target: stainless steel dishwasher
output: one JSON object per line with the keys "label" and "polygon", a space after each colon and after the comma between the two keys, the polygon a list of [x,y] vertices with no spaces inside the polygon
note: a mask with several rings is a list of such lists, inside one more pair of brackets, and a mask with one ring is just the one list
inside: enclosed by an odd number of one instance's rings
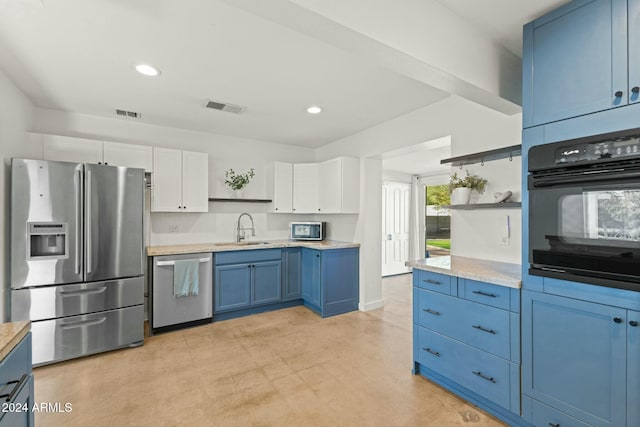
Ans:
{"label": "stainless steel dishwasher", "polygon": [[[153,257],[151,296],[151,333],[159,332],[211,322],[212,318],[212,253],[192,253],[188,254],[160,256]],[[178,297],[174,296],[174,268],[176,260],[198,260],[198,272],[199,290],[197,295]]]}

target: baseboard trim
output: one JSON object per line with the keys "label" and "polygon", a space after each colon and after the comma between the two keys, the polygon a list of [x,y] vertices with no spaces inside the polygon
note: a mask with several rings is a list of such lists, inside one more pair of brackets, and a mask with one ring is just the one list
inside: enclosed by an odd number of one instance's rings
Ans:
{"label": "baseboard trim", "polygon": [[359,303],[357,308],[361,311],[365,312],[375,310],[383,307],[384,305],[384,301],[383,299],[379,299],[379,300],[366,303]]}

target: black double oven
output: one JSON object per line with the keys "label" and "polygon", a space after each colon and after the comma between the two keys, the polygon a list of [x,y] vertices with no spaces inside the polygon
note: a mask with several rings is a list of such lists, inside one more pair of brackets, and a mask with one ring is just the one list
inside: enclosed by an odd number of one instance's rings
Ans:
{"label": "black double oven", "polygon": [[603,135],[537,146],[530,149],[528,166],[529,214],[529,256],[530,274],[605,286],[640,291],[640,128],[626,132]]}

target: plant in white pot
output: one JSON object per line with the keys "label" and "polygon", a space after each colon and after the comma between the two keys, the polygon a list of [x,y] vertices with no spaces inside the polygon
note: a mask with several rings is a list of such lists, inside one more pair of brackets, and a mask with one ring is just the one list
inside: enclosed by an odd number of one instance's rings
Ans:
{"label": "plant in white pot", "polygon": [[487,180],[476,175],[471,175],[467,169],[465,177],[461,178],[455,172],[451,177],[449,185],[451,193],[451,205],[461,205],[468,204],[470,200],[472,190],[474,190],[481,194],[484,192],[487,182]]}
{"label": "plant in white pot", "polygon": [[232,169],[227,170],[225,173],[225,184],[229,186],[235,193],[236,198],[242,197],[243,189],[250,183],[251,179],[255,176],[255,172],[252,167],[249,171],[243,174],[238,174]]}

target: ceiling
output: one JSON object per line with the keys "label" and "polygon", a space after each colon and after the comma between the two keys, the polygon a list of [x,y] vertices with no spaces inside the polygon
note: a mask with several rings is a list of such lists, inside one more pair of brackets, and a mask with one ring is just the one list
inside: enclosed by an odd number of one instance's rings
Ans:
{"label": "ceiling", "polygon": [[518,56],[522,57],[522,26],[547,12],[569,2],[570,0],[443,0],[437,0],[443,5],[474,24],[484,33],[489,35],[496,41]]}
{"label": "ceiling", "polygon": [[[115,108],[139,112],[142,122],[310,147],[318,147],[444,99],[448,94],[409,77],[394,72],[325,42],[217,0],[187,0],[180,2],[169,0],[0,0],[0,66],[37,106],[116,118]],[[489,32],[510,47],[520,35],[520,24],[541,10],[565,1],[447,0],[444,4]],[[239,115],[202,108],[208,99],[247,106],[247,111]],[[132,67],[143,61],[161,69],[161,77],[149,78],[137,73]],[[319,104],[325,110],[319,115],[307,115],[306,107]],[[500,9],[502,17],[491,15]]]}

